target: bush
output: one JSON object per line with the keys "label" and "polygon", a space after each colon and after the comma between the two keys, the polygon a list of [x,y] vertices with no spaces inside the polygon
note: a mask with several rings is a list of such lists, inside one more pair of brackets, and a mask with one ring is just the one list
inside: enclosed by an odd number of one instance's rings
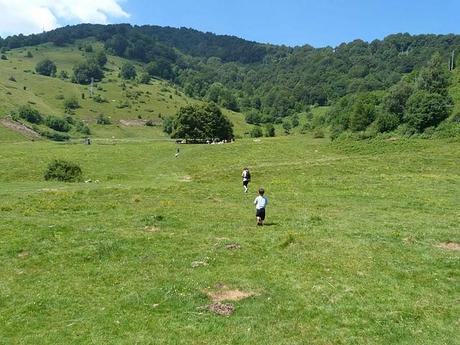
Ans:
{"label": "bush", "polygon": [[2,54],[0,58],[2,60],[8,60],[7,56],[4,54]]}
{"label": "bush", "polygon": [[276,133],[275,132],[275,126],[274,128],[273,124],[267,124],[265,127],[265,136],[268,137],[275,137]]}
{"label": "bush", "polygon": [[49,59],[45,59],[38,62],[35,68],[36,72],[41,75],[48,76],[54,76],[56,73],[57,69],[55,63]]}
{"label": "bush", "polygon": [[391,131],[397,128],[400,123],[400,119],[398,115],[393,113],[389,113],[381,112],[377,117],[375,122],[376,130],[381,133]]}
{"label": "bush", "polygon": [[111,124],[111,120],[109,118],[102,114],[99,114],[96,120],[97,125],[98,124],[105,125],[109,125]]}
{"label": "bush", "polygon": [[123,79],[134,79],[136,76],[136,71],[135,67],[132,63],[126,62],[122,65],[120,74]]}
{"label": "bush", "polygon": [[72,162],[63,160],[55,160],[50,163],[45,171],[44,176],[45,180],[54,180],[66,182],[77,182],[82,180],[82,171],[80,167],[76,164]]}
{"label": "bush", "polygon": [[19,117],[31,123],[38,124],[42,123],[43,119],[42,115],[35,109],[34,109],[29,105],[23,105],[25,106],[21,106],[18,110]]}
{"label": "bush", "polygon": [[98,103],[108,103],[108,101],[102,96],[98,94],[97,94],[93,96],[93,100]]}
{"label": "bush", "polygon": [[254,125],[250,132],[250,137],[255,138],[262,137],[263,135],[262,129],[261,127],[256,125],[255,127]]}
{"label": "bush", "polygon": [[38,128],[35,128],[33,129],[41,135],[51,140],[60,142],[69,140],[70,138],[70,136],[69,135],[65,133],[61,133],[54,131],[42,130]]}
{"label": "bush", "polygon": [[73,81],[80,84],[87,84],[91,83],[92,77],[96,81],[101,80],[104,76],[103,71],[95,60],[88,60],[78,64],[73,67]]}
{"label": "bush", "polygon": [[69,131],[71,127],[67,121],[62,118],[57,117],[53,116],[48,116],[45,121],[45,123],[48,127],[60,132],[67,132]]}
{"label": "bush", "polygon": [[75,127],[76,131],[86,135],[90,135],[91,133],[90,129],[83,121],[79,121],[76,125]]}
{"label": "bush", "polygon": [[16,80],[14,76],[10,76],[8,79],[9,81],[16,82]]}
{"label": "bush", "polygon": [[408,100],[406,111],[403,118],[409,127],[420,133],[424,131],[425,128],[436,126],[450,115],[451,107],[453,103],[452,98],[438,94],[425,91],[417,91],[412,94]]}
{"label": "bush", "polygon": [[313,138],[324,138],[325,136],[324,132],[321,128],[317,128],[314,132],[313,134]]}
{"label": "bush", "polygon": [[73,96],[64,100],[64,108],[67,112],[67,110],[72,110],[76,109],[80,107],[79,103],[76,97]]}

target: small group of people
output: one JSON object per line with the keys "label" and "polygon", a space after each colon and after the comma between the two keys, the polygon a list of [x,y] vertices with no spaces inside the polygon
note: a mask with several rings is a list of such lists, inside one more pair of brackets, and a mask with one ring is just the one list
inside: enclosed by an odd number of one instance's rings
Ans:
{"label": "small group of people", "polygon": [[[268,205],[268,200],[265,196],[265,190],[261,187],[258,191],[258,196],[254,199],[254,204],[256,208],[256,224],[261,226],[264,224],[265,216],[265,210],[267,203]],[[243,170],[242,175],[244,193],[247,193],[249,188],[248,187],[249,183],[251,180],[251,175],[249,170],[246,166]]]}

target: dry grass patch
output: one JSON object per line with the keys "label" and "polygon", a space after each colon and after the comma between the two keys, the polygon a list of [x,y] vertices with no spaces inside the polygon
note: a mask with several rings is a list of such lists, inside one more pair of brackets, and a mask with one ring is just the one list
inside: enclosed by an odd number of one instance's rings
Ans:
{"label": "dry grass patch", "polygon": [[456,242],[443,242],[439,244],[438,243],[437,247],[445,250],[458,251],[460,251],[460,244]]}
{"label": "dry grass patch", "polygon": [[214,302],[233,301],[237,301],[256,295],[256,293],[249,291],[242,291],[238,289],[231,289],[224,285],[220,285],[217,290],[211,291],[207,291],[206,293],[210,299]]}

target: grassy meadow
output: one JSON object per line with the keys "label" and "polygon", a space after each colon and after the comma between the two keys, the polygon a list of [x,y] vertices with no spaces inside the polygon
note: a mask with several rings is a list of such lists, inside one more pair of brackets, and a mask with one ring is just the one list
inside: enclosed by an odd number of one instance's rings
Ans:
{"label": "grassy meadow", "polygon": [[[95,140],[93,145],[22,141],[0,128],[0,260],[0,344],[412,344],[458,344],[459,317],[459,252],[437,247],[442,242],[459,242],[460,142],[443,140],[409,140],[330,143],[329,139],[313,139],[308,136],[290,136],[256,140],[245,139],[223,145],[181,145],[179,157],[175,158],[176,143],[158,140]],[[89,183],[44,182],[43,173],[49,161],[61,157],[80,164]],[[249,297],[231,302],[236,310],[229,316],[219,316],[206,309],[213,292],[225,289],[245,291]],[[269,202],[265,227],[255,227],[253,202],[258,186],[265,186]],[[243,194],[240,175],[244,165],[251,169],[250,193]]]}

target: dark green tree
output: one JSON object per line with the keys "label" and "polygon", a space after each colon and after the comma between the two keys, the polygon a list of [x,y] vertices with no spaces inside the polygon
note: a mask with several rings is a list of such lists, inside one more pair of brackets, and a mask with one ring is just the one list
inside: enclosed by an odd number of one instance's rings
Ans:
{"label": "dark green tree", "polygon": [[96,81],[100,81],[104,75],[102,70],[96,61],[92,59],[89,59],[85,61],[78,64],[73,67],[73,81],[80,84],[90,84],[92,77]]}
{"label": "dark green tree", "polygon": [[35,69],[37,73],[46,76],[55,76],[57,70],[56,66],[54,62],[47,58],[42,60],[37,63]]}
{"label": "dark green tree", "polygon": [[422,69],[417,80],[417,88],[431,93],[436,93],[444,96],[448,96],[448,88],[450,84],[450,76],[445,63],[439,53],[435,53],[432,57],[427,66]]}
{"label": "dark green tree", "polygon": [[121,68],[120,74],[122,78],[127,80],[130,79],[135,79],[137,74],[136,71],[135,67],[132,63],[128,62],[124,62]]}
{"label": "dark green tree", "polygon": [[433,93],[423,90],[419,90],[412,94],[412,95],[407,102],[407,108],[404,116],[404,120],[410,128],[417,132],[421,132],[425,129],[432,126],[436,126],[451,114],[453,102],[451,96],[444,96],[437,93]]}
{"label": "dark green tree", "polygon": [[218,106],[213,103],[208,103],[200,105],[188,105],[180,109],[173,121],[173,126],[172,137],[175,138],[198,139],[207,139],[211,140],[215,139],[222,140],[228,140],[233,139],[233,126],[229,119],[224,115],[222,113]]}

